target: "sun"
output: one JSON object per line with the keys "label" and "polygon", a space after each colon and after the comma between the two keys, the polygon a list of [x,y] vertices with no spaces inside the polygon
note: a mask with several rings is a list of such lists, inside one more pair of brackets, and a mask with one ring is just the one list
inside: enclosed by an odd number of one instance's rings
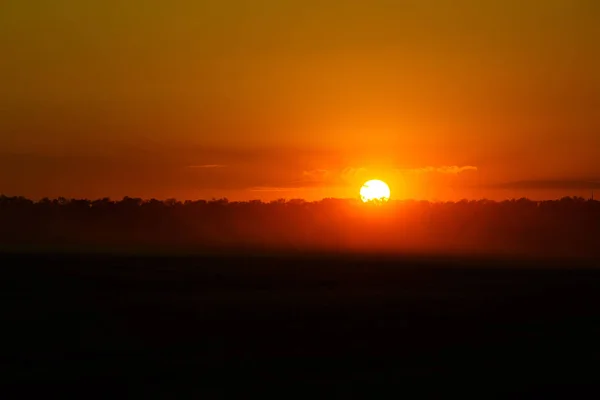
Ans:
{"label": "sun", "polygon": [[388,185],[384,182],[380,180],[369,180],[364,184],[360,190],[360,195],[363,202],[387,202],[390,197],[390,189]]}

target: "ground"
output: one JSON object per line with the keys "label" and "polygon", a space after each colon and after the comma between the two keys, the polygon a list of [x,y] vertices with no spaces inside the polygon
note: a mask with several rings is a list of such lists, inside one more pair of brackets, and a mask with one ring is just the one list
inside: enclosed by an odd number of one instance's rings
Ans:
{"label": "ground", "polygon": [[573,395],[575,391],[595,391],[596,369],[600,356],[600,272],[595,261],[525,260],[443,257],[319,256],[135,256],[23,254],[2,255],[2,374],[4,383],[33,390],[83,390],[90,394],[148,394],[174,397],[191,391],[210,397],[238,394],[262,394],[288,397],[325,395],[371,397],[376,393],[405,394],[416,389],[422,395],[447,394],[453,390],[474,391],[485,397],[528,393]]}

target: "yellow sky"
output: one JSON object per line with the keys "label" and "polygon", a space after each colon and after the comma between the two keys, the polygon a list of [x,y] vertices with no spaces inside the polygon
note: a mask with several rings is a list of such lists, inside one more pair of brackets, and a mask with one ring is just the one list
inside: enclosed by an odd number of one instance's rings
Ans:
{"label": "yellow sky", "polygon": [[0,192],[34,197],[63,195],[80,197],[123,196],[199,198],[204,197],[254,198],[355,196],[362,179],[384,177],[402,197],[438,199],[524,195],[587,193],[600,178],[600,28],[600,4],[594,0],[502,1],[459,0],[285,1],[92,1],[62,0],[29,2],[6,0],[0,4]]}

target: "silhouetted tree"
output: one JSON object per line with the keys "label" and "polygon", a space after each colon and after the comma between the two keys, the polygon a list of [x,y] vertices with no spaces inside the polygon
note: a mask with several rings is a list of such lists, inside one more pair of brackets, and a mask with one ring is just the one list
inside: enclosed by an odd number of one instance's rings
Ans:
{"label": "silhouetted tree", "polygon": [[256,200],[244,202],[230,202],[226,199],[203,200],[182,202],[172,199],[162,201],[126,197],[116,202],[106,198],[91,201],[86,199],[44,198],[37,202],[24,198],[0,195],[0,245],[5,249],[15,246],[95,246],[133,248],[140,246],[149,248],[234,249],[241,248],[355,251],[369,250],[410,251],[526,253],[542,255],[600,255],[600,202],[576,197],[540,202],[521,198],[498,202],[486,200],[434,203],[422,201],[391,201],[385,204],[364,204],[357,200],[324,199],[315,203],[299,199],[287,200],[281,199],[267,203]]}

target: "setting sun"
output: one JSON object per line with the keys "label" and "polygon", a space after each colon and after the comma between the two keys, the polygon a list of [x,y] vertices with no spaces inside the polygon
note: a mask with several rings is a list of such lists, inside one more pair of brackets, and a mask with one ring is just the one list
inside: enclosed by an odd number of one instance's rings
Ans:
{"label": "setting sun", "polygon": [[360,195],[363,202],[369,202],[373,201],[384,202],[388,201],[390,196],[390,189],[388,185],[384,182],[380,180],[370,180],[363,185],[360,191]]}

